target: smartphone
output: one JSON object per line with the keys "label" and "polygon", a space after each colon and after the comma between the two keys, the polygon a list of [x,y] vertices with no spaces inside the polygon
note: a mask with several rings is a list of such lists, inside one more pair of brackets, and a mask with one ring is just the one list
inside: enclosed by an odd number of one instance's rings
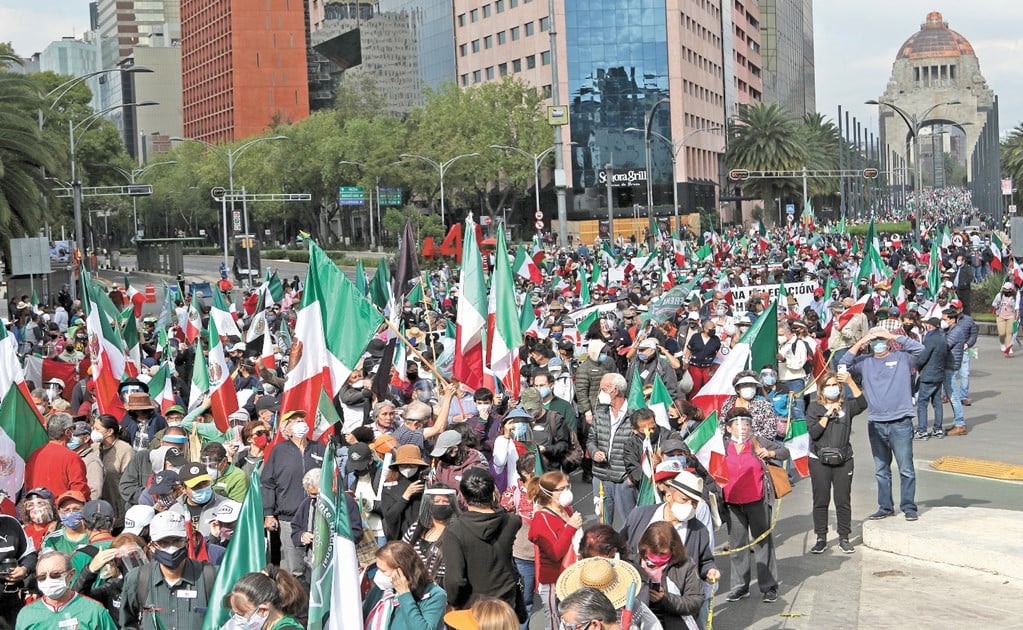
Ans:
{"label": "smartphone", "polygon": [[662,590],[662,586],[661,583],[657,583],[651,582],[649,585],[649,590],[654,591],[658,591],[658,592]]}
{"label": "smartphone", "polygon": [[845,364],[839,364],[837,367],[837,373],[842,374],[846,373],[847,371],[847,365]]}

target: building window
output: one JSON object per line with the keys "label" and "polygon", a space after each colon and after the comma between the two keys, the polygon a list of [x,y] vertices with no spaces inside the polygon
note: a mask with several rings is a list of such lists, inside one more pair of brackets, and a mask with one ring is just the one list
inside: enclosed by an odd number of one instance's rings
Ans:
{"label": "building window", "polygon": [[494,70],[494,66],[491,66],[486,68],[486,76],[487,80],[493,80],[495,76]]}
{"label": "building window", "polygon": [[501,31],[497,33],[497,39],[498,45],[502,45],[506,43],[506,31]]}
{"label": "building window", "polygon": [[518,0],[509,0],[509,8],[516,8],[518,5]]}
{"label": "building window", "polygon": [[550,65],[550,51],[542,51],[541,54],[541,64],[545,66]]}
{"label": "building window", "polygon": [[552,98],[552,86],[549,84],[542,86],[542,93],[544,98]]}
{"label": "building window", "polygon": [[520,37],[520,27],[516,26],[510,29],[511,39],[513,41],[518,41]]}
{"label": "building window", "polygon": [[458,26],[460,27],[464,27],[466,23],[466,17],[465,13],[463,13],[458,15]]}
{"label": "building window", "polygon": [[488,19],[491,15],[491,4],[487,4],[483,6],[483,17]]}
{"label": "building window", "polygon": [[495,0],[494,4],[496,13],[502,13],[505,9],[505,4],[504,0]]}
{"label": "building window", "polygon": [[518,73],[522,71],[521,59],[514,59],[512,62],[512,73]]}
{"label": "building window", "polygon": [[481,82],[481,71],[476,69],[473,73],[473,83],[477,83]]}
{"label": "building window", "polygon": [[501,77],[504,77],[508,75],[508,63],[502,63],[498,65],[498,72]]}
{"label": "building window", "polygon": [[464,87],[468,85],[468,74],[462,74],[460,78],[461,80],[461,86]]}
{"label": "building window", "polygon": [[474,23],[478,21],[479,17],[479,13],[478,9],[472,9],[470,12],[470,22]]}
{"label": "building window", "polygon": [[540,22],[540,32],[546,32],[549,30],[549,26],[550,18],[548,17],[541,17],[539,22]]}
{"label": "building window", "polygon": [[534,69],[536,66],[536,60],[535,55],[530,55],[526,57],[526,65],[527,69]]}
{"label": "building window", "polygon": [[493,45],[493,37],[489,35],[484,37],[484,49],[491,49]]}
{"label": "building window", "polygon": [[473,53],[476,53],[480,51],[480,41],[481,40],[477,39],[471,42],[471,49]]}
{"label": "building window", "polygon": [[467,52],[467,45],[463,43],[459,45],[459,52],[461,57],[462,57],[466,56]]}
{"label": "building window", "polygon": [[529,22],[524,25],[525,29],[525,36],[532,36],[534,33],[534,24],[533,22]]}

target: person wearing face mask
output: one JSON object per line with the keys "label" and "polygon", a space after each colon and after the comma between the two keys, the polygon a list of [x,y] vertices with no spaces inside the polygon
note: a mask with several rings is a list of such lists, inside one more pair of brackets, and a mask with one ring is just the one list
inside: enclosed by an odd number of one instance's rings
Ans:
{"label": "person wearing face mask", "polygon": [[440,586],[444,586],[445,563],[442,548],[442,541],[447,525],[458,512],[457,491],[442,484],[434,484],[431,488],[425,491],[419,517],[403,535],[402,540],[413,547],[424,564],[428,577]]}
{"label": "person wearing face mask", "polygon": [[525,388],[520,395],[520,407],[533,418],[530,427],[533,442],[536,446],[541,458],[541,463],[544,470],[560,469],[571,472],[581,459],[581,449],[574,448],[571,432],[567,422],[558,412],[544,408],[540,392],[537,388]]}
{"label": "person wearing face mask", "polygon": [[81,596],[69,587],[73,574],[68,557],[62,553],[54,551],[48,551],[41,554],[34,569],[38,587],[42,593],[42,597],[22,609],[17,615],[16,629],[21,630],[49,630],[68,627],[102,630],[116,630],[117,626],[107,610],[99,603],[89,598]]}
{"label": "person wearing face mask", "polygon": [[[577,412],[583,421],[578,423],[579,429],[577,434],[580,444],[586,444],[597,404],[597,400],[600,390],[600,382],[602,377],[614,369],[614,363],[610,355],[610,349],[602,339],[591,339],[587,342],[586,353],[575,372],[575,383],[576,387],[575,404]],[[586,477],[591,477],[591,469],[592,461],[588,456],[583,462],[584,481],[589,481]]]}
{"label": "person wearing face mask", "polygon": [[78,491],[88,500],[92,494],[88,484],[86,467],[81,457],[67,446],[72,441],[73,419],[68,413],[56,412],[49,416],[46,423],[46,430],[49,441],[34,451],[29,457],[25,465],[24,486],[29,488],[40,487],[48,488],[54,495],[59,496],[70,490]]}
{"label": "person wearing face mask", "polygon": [[382,517],[384,537],[388,540],[398,540],[418,516],[425,484],[421,477],[428,465],[422,458],[422,453],[416,445],[402,445],[395,450],[389,473],[383,485],[380,501],[380,513]]}
{"label": "person wearing face mask", "polygon": [[87,595],[93,587],[101,585],[106,579],[107,575],[100,575],[98,571],[92,572],[91,579],[83,578],[79,584],[77,578],[83,576],[88,565],[101,553],[110,548],[114,539],[111,533],[114,523],[114,512],[112,507],[108,502],[101,500],[91,500],[85,504],[82,510],[83,520],[88,536],[88,545],[81,547],[71,555],[71,565],[76,578],[75,589]]}
{"label": "person wearing face mask", "polygon": [[569,401],[555,395],[554,386],[554,380],[550,371],[543,369],[539,369],[533,373],[532,382],[533,386],[540,393],[542,406],[546,409],[558,413],[564,420],[572,433],[577,433],[578,427],[578,417],[575,409]]}
{"label": "person wearing face mask", "polygon": [[430,454],[435,460],[433,471],[433,481],[440,483],[448,487],[457,487],[466,472],[472,468],[488,469],[488,462],[479,451],[466,445],[460,431],[448,429],[439,435]]}
{"label": "person wearing face mask", "polygon": [[102,494],[104,487],[104,466],[100,456],[98,447],[94,445],[91,439],[91,427],[86,421],[76,421],[72,428],[72,435],[67,447],[81,458],[86,467],[86,477],[90,492],[90,496],[99,498]]}
{"label": "person wearing face mask", "polygon": [[232,614],[228,626],[234,630],[284,630],[290,628],[300,629],[304,627],[301,623],[281,610],[283,606],[281,592],[277,583],[263,572],[253,572],[242,576],[232,587],[231,591],[227,597]]}
{"label": "person wearing face mask", "polygon": [[[703,323],[699,334],[689,336],[683,356],[683,366],[686,367],[693,382],[692,388],[689,393],[690,400],[694,398],[710,378],[710,372],[721,346],[721,341],[716,333],[716,327],[711,320]],[[694,322],[699,324],[699,320],[693,318],[691,313],[689,317],[690,327]]]}
{"label": "person wearing face mask", "polygon": [[656,336],[661,332],[656,330],[651,333],[640,333],[638,342],[629,353],[630,361],[625,373],[627,381],[631,387],[632,380],[638,375],[643,386],[652,386],[658,375],[672,397],[678,396],[678,381],[675,369],[680,366],[678,361],[665,347],[661,345]]}
{"label": "person wearing face mask", "polygon": [[[598,402],[586,447],[593,460],[592,470],[595,505],[604,522],[613,523],[615,514],[623,521],[635,505],[634,490],[626,482],[627,474],[623,458],[624,447],[632,431],[628,418],[629,411],[626,397],[627,385],[624,377],[616,373],[608,373],[601,378]],[[600,485],[603,485],[604,502],[600,503]]]}
{"label": "person wearing face mask", "polygon": [[210,535],[206,537],[206,544],[211,545],[217,545],[225,549],[234,533],[241,510],[241,503],[228,499],[223,502],[214,513],[208,516]]}
{"label": "person wearing face mask", "polygon": [[806,367],[808,363],[812,366],[813,356],[813,350],[807,342],[799,338],[796,334],[796,322],[803,331],[806,326],[801,322],[796,320],[792,322],[782,322],[778,324],[778,345],[776,357],[778,361],[778,376],[779,382],[786,390],[794,395],[790,403],[790,410],[792,419],[800,419],[804,418],[803,396],[807,375]]}
{"label": "person wearing face mask", "polygon": [[[119,619],[120,627],[129,630],[183,630],[201,627],[208,607],[216,573],[212,564],[188,558],[186,517],[174,510],[157,513],[150,525],[151,542],[149,548],[153,562],[130,569],[124,578]],[[159,618],[148,611],[159,610]]]}
{"label": "person wearing face mask", "polygon": [[757,373],[750,370],[744,370],[736,375],[733,380],[733,384],[736,394],[728,397],[722,405],[721,413],[726,414],[734,408],[745,410],[746,414],[753,418],[753,429],[754,435],[770,440],[775,439],[778,427],[778,416],[775,412],[774,407],[762,394],[761,383]]}
{"label": "person wearing face mask", "polygon": [[[314,538],[314,524],[316,515],[318,511],[317,504],[320,492],[321,468],[313,468],[306,473],[302,480],[302,485],[306,495],[291,521],[291,536],[294,546],[302,551],[306,568],[304,579],[309,580],[309,571],[313,565],[312,545]],[[349,493],[343,493],[346,502],[349,524],[353,540],[360,541],[363,536],[362,520],[357,502]]]}
{"label": "person wearing face mask", "polygon": [[137,391],[126,394],[124,406],[127,413],[121,422],[122,432],[126,440],[136,451],[145,450],[156,437],[157,433],[167,428],[166,419],[156,411],[156,406],[149,394],[144,391]]}
{"label": "person wearing face mask", "polygon": [[373,395],[371,389],[372,381],[366,377],[361,369],[355,369],[349,376],[339,391],[338,398],[340,402],[342,417],[342,432],[347,434],[356,428],[369,423]]}
{"label": "person wearing face mask", "polygon": [[242,429],[240,438],[241,446],[233,464],[241,470],[248,479],[256,467],[264,461],[264,453],[269,443],[270,424],[261,420],[248,422]]}
{"label": "person wearing face mask", "polygon": [[199,463],[191,462],[181,467],[179,475],[184,491],[181,504],[189,516],[193,530],[197,530],[204,536],[210,536],[209,519],[227,499],[214,492],[212,479],[205,466]]}
{"label": "person wearing face mask", "polygon": [[443,618],[448,602],[445,590],[429,579],[425,565],[410,545],[400,541],[391,541],[377,551],[373,583],[363,601],[363,616],[365,620],[365,627],[374,630],[401,630],[414,628],[428,630],[443,627]]}
{"label": "person wearing face mask", "polygon": [[1023,298],[1012,281],[1004,283],[1000,293],[996,294],[991,305],[996,318],[996,326],[1002,354],[1007,358],[1013,355],[1014,336],[1013,331],[1013,324],[1019,320]]}
{"label": "person wearing face mask", "polygon": [[649,434],[651,444],[655,452],[659,452],[660,440],[668,435],[668,431],[664,431],[656,422],[654,413],[650,409],[642,408],[630,412],[630,424],[631,432],[623,447],[623,457],[627,474],[626,481],[636,494],[642,483],[644,476],[642,465],[644,439]]}
{"label": "person wearing face mask", "polygon": [[[817,541],[810,551],[815,554],[822,553],[827,547],[828,511],[832,493],[834,498],[840,549],[845,553],[853,553],[854,549],[849,539],[851,534],[851,492],[853,473],[853,454],[850,439],[853,418],[867,409],[867,402],[862,392],[847,372],[838,373],[830,372],[821,379],[821,386],[807,413],[807,428],[811,441],[809,461],[813,501],[813,523]],[[848,399],[844,394],[845,389],[842,385],[847,385],[852,394]]]}
{"label": "person wearing face mask", "polygon": [[281,432],[285,440],[276,444],[260,473],[264,520],[264,527],[272,532],[279,531],[281,550],[281,568],[297,575],[303,574],[305,566],[302,552],[293,545],[291,534],[291,521],[305,496],[301,481],[308,470],[322,466],[325,452],[324,444],[306,440],[310,429],[305,410],[291,410],[282,416]]}
{"label": "person wearing face mask", "polygon": [[129,444],[123,440],[119,439],[120,426],[116,418],[108,414],[103,414],[92,420],[90,439],[97,449],[103,466],[103,485],[102,492],[96,496],[102,496],[112,504],[119,519],[122,519],[127,507],[119,491],[119,486],[122,475],[131,463],[134,453]]}
{"label": "person wearing face mask", "polygon": [[528,538],[535,546],[538,570],[536,578],[543,608],[545,630],[557,630],[558,617],[556,612],[555,585],[564,567],[575,562],[575,552],[573,540],[583,521],[581,514],[573,511],[572,506],[574,499],[569,478],[560,471],[552,471],[530,479],[526,487],[528,496],[537,506],[530,524]]}
{"label": "person wearing face mask", "polygon": [[21,523],[27,536],[32,542],[35,549],[41,549],[44,537],[54,532],[59,524],[58,516],[53,494],[47,488],[35,488],[25,493],[17,508],[18,519]]}
{"label": "person wearing face mask", "polygon": [[52,532],[44,537],[42,547],[52,549],[70,555],[80,548],[88,544],[88,533],[84,524],[82,511],[87,499],[80,492],[74,491],[68,491],[58,497],[56,501],[57,515],[62,526],[59,530]]}
{"label": "person wearing face mask", "polygon": [[216,442],[210,442],[205,445],[200,452],[199,458],[213,482],[213,489],[218,495],[242,503],[249,487],[249,479],[242,470],[232,464],[224,445]]}
{"label": "person wearing face mask", "polygon": [[0,549],[0,626],[10,627],[24,602],[25,590],[28,586],[36,566],[36,548],[17,519],[6,514],[0,514],[0,540],[4,541]]}
{"label": "person wearing face mask", "polygon": [[[867,430],[875,467],[875,476],[878,487],[878,510],[868,518],[878,520],[894,515],[894,501],[892,491],[891,461],[894,456],[898,466],[900,478],[900,508],[908,521],[918,520],[918,511],[915,499],[916,476],[913,460],[913,422],[915,411],[912,396],[912,369],[924,350],[923,345],[903,335],[896,336],[882,329],[873,329],[852,347],[839,363],[839,369],[847,369],[859,382],[868,402],[868,419]],[[873,352],[869,355],[858,356],[868,344]],[[895,350],[888,344],[894,340],[902,349]]]}
{"label": "person wearing face mask", "polygon": [[[948,362],[949,351],[946,342],[945,333],[941,326],[941,320],[935,316],[926,320],[922,352],[914,364],[918,372],[917,381],[916,412],[917,426],[914,438],[922,441],[935,437],[944,437],[943,424],[943,405],[941,396],[945,375],[945,367]],[[928,431],[928,405],[932,405],[934,412],[933,433]]]}
{"label": "person wearing face mask", "polygon": [[661,521],[651,524],[643,533],[638,545],[638,552],[635,565],[643,582],[637,597],[647,601],[650,609],[665,630],[686,630],[695,624],[704,601],[703,584],[699,577],[696,563],[690,558],[679,534],[670,522]]}
{"label": "person wearing face mask", "polygon": [[[782,461],[789,458],[789,451],[783,444],[754,434],[752,417],[747,409],[735,408],[725,414],[727,431],[724,447],[728,481],[722,486],[728,519],[729,548],[736,549],[746,546],[769,530],[776,499],[771,477],[767,469],[766,460]],[[773,534],[769,534],[754,546],[758,585],[765,603],[777,602],[778,578]],[[750,552],[741,552],[730,555],[730,590],[727,600],[733,602],[749,596],[752,570]]]}

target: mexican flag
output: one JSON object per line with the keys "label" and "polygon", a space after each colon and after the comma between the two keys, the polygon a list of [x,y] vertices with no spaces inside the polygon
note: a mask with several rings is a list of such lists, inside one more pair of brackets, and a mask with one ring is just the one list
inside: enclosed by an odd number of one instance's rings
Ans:
{"label": "mexican flag", "polygon": [[190,391],[188,405],[188,411],[191,412],[198,406],[202,398],[210,390],[210,384],[207,365],[207,358],[202,352],[201,344],[196,346],[192,373],[190,383]]}
{"label": "mexican flag", "polygon": [[453,376],[469,390],[473,391],[484,385],[484,350],[486,346],[487,294],[481,256],[476,239],[476,226],[470,213],[466,220],[459,287],[461,293],[457,304],[456,325],[456,340],[453,370]]}
{"label": "mexican flag", "polygon": [[839,330],[845,327],[855,315],[863,313],[867,301],[871,299],[869,292],[859,298],[854,304],[839,315],[836,324]]}
{"label": "mexican flag", "polygon": [[725,461],[724,440],[723,430],[718,420],[717,411],[710,414],[685,440],[686,444],[719,485],[727,484],[727,466]]}
{"label": "mexican flag", "polygon": [[[230,593],[235,583],[245,574],[262,571],[267,561],[265,547],[260,476],[261,466],[257,465],[250,478],[249,489],[245,496],[234,532],[216,576],[209,599],[208,607],[200,630],[216,630],[222,627],[232,615],[232,609],[224,603],[225,596]],[[329,465],[325,470],[333,470]]]}
{"label": "mexican flag", "polygon": [[176,404],[172,384],[172,378],[170,370],[170,361],[164,361],[160,368],[152,377],[149,383],[149,388],[150,394],[158,408],[161,415],[166,415],[167,410]]}
{"label": "mexican flag", "polygon": [[810,442],[805,419],[792,419],[790,415],[786,435],[784,440],[786,448],[789,450],[792,463],[801,476],[805,477],[809,476],[808,459]]}
{"label": "mexican flag", "polygon": [[201,335],[202,324],[201,314],[199,310],[195,299],[194,298],[188,303],[187,316],[187,323],[184,332],[186,340],[190,345],[195,343],[196,339]]}
{"label": "mexican flag", "polygon": [[896,306],[899,310],[901,314],[905,314],[907,309],[908,299],[902,279],[902,273],[896,269],[893,275],[890,292],[892,296]]}
{"label": "mexican flag", "polygon": [[[313,241],[309,238],[309,265],[294,334],[296,342],[301,342],[302,351],[287,375],[281,406],[282,414],[292,410],[311,410],[316,408],[322,388],[334,397],[362,356],[367,345],[383,322],[383,318],[366,298],[359,294],[355,286]],[[311,414],[307,416],[311,431],[313,419]]]}
{"label": "mexican flag", "polygon": [[646,401],[643,392],[643,384],[637,368],[634,368],[634,372],[632,376],[627,402],[628,409],[634,410],[646,408]]}
{"label": "mexican flag", "polygon": [[88,348],[92,367],[92,377],[96,383],[95,395],[100,414],[109,414],[119,419],[125,415],[125,410],[118,393],[121,376],[125,373],[125,351],[120,337],[109,319],[101,308],[97,298],[102,292],[93,287],[88,272],[82,272],[83,302],[86,312],[87,329],[89,334]]}
{"label": "mexican flag", "polygon": [[284,295],[283,286],[279,277],[276,271],[272,273],[268,270],[265,275],[264,280],[259,289],[259,300],[257,310],[261,310],[280,303]]}
{"label": "mexican flag", "polygon": [[500,380],[511,397],[518,398],[520,386],[518,351],[523,342],[523,337],[515,300],[515,280],[508,263],[507,248],[504,229],[499,229],[498,233],[496,255],[496,262],[490,296],[491,302],[490,309],[494,322],[493,326],[494,334],[490,355],[490,368],[496,379]]}
{"label": "mexican flag", "polygon": [[536,263],[531,257],[527,255],[523,247],[518,247],[513,265],[516,275],[537,285],[542,283],[542,274]]}
{"label": "mexican flag", "polygon": [[[351,529],[344,488],[333,466],[324,466],[321,471],[320,492],[316,505],[313,528],[314,540],[312,544],[313,562],[310,590],[308,625],[309,630],[363,630],[363,623],[359,565]],[[330,441],[323,461],[334,461],[334,444]]]}
{"label": "mexican flag", "polygon": [[0,490],[13,500],[23,486],[26,462],[33,451],[45,444],[48,440],[41,415],[31,398],[17,354],[16,340],[4,327],[0,326],[0,408],[0,461],[6,462],[0,469]]}
{"label": "mexican flag", "polygon": [[866,279],[869,283],[871,287],[880,282],[889,278],[892,272],[884,262],[881,257],[879,251],[876,246],[872,246],[868,243],[865,256],[856,279],[857,283],[861,280]]}
{"label": "mexican flag", "polygon": [[143,305],[145,302],[145,294],[132,287],[130,283],[127,274],[124,277],[124,284],[126,296],[133,306],[134,315],[137,318],[141,317]]}
{"label": "mexican flag", "polygon": [[725,358],[714,375],[690,401],[703,410],[706,417],[719,410],[727,398],[736,393],[732,383],[738,373],[748,369],[758,371],[765,365],[775,363],[777,352],[777,300],[774,300],[755,322]]}
{"label": "mexican flag", "polygon": [[129,378],[137,377],[141,371],[141,350],[137,319],[135,318],[133,307],[129,307],[121,314],[125,316],[121,320],[121,334],[125,351],[125,368],[124,377]]}
{"label": "mexican flag", "polygon": [[989,247],[992,254],[992,259],[990,263],[991,269],[994,271],[1001,271],[1003,268],[1002,258],[1003,254],[1003,245],[1000,239],[996,233],[992,233]]}
{"label": "mexican flag", "polygon": [[210,312],[210,325],[212,329],[212,322],[216,321],[216,328],[220,334],[227,338],[232,338],[241,339],[243,336],[237,325],[236,321],[232,315],[231,308],[226,302],[220,290],[214,290],[212,304]]}
{"label": "mexican flag", "polygon": [[649,402],[649,409],[654,412],[656,423],[670,432],[671,428],[668,418],[668,410],[672,406],[673,402],[668,391],[659,374],[656,374]]}
{"label": "mexican flag", "polygon": [[523,334],[534,326],[536,319],[535,311],[530,301],[527,297],[523,302],[519,311],[519,327]]}
{"label": "mexican flag", "polygon": [[372,302],[385,316],[389,316],[395,312],[395,297],[392,291],[392,285],[386,260],[381,258],[373,278],[369,286],[369,297]]}
{"label": "mexican flag", "polygon": [[239,405],[236,390],[226,358],[224,343],[217,327],[217,323],[211,316],[209,328],[210,347],[207,368],[209,379],[209,386],[211,393],[211,411],[217,428],[222,432],[226,432],[230,428],[229,415],[239,409]]}
{"label": "mexican flag", "polygon": [[367,275],[365,271],[364,265],[361,259],[357,259],[354,274],[354,281],[356,288],[360,295],[368,296],[369,290],[369,284],[367,280]]}
{"label": "mexican flag", "polygon": [[643,506],[654,505],[660,502],[660,497],[654,482],[653,451],[649,433],[644,436],[641,466],[644,475],[638,491],[637,502],[637,506]]}

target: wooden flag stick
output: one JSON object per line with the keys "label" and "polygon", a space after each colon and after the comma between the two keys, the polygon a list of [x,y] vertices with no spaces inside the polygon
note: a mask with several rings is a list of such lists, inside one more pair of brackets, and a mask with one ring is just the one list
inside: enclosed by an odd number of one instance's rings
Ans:
{"label": "wooden flag stick", "polygon": [[424,365],[430,369],[440,384],[446,386],[450,383],[441,375],[432,362],[428,361],[404,335],[400,331],[391,320],[385,317],[384,321],[387,325],[418,359]]}

